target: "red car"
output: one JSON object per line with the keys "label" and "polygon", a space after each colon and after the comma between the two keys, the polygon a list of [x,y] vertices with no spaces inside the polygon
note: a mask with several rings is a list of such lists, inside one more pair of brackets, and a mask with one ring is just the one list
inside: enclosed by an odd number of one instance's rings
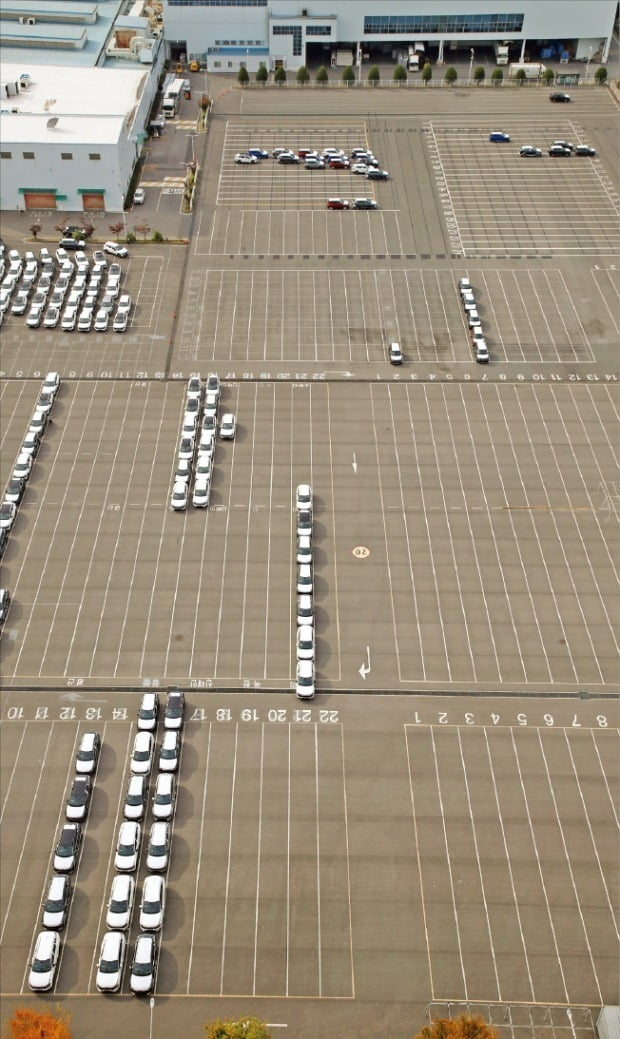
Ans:
{"label": "red car", "polygon": [[341,198],[329,198],[326,204],[328,209],[340,210],[349,209],[349,201]]}
{"label": "red car", "polygon": [[328,157],[328,163],[330,168],[341,169],[346,169],[350,168],[350,163],[348,159],[339,157]]}

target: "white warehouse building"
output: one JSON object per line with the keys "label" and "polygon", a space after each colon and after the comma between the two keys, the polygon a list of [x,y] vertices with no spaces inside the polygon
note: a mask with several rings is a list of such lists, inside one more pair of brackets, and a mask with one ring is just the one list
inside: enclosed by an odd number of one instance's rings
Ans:
{"label": "white warehouse building", "polygon": [[445,62],[451,52],[489,47],[499,41],[509,43],[511,60],[520,61],[540,58],[545,47],[565,60],[607,62],[617,4],[615,0],[163,0],[166,42],[174,60],[198,60],[213,71],[236,72],[243,66],[252,73],[262,64],[271,69],[335,64],[336,53],[350,52],[352,65],[357,58],[373,61],[396,60],[400,49],[409,44],[422,44],[431,61]]}

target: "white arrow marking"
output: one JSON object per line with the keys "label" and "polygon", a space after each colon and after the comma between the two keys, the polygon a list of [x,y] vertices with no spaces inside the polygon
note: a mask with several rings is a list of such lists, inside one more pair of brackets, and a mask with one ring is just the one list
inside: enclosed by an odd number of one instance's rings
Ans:
{"label": "white arrow marking", "polygon": [[355,452],[353,454],[352,461],[352,465],[354,473],[357,473],[357,464]]}
{"label": "white arrow marking", "polygon": [[358,671],[358,672],[365,681],[365,679],[367,674],[369,674],[371,670],[370,657],[370,651],[369,646],[366,646],[367,660],[368,662],[366,666],[363,661]]}

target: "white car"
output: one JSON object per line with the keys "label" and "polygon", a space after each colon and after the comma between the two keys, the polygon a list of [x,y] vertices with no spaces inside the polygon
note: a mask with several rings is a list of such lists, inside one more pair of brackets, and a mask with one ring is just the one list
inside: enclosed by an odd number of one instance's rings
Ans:
{"label": "white car", "polygon": [[185,412],[183,418],[183,423],[181,431],[181,437],[195,437],[198,418],[197,412]]}
{"label": "white car", "polygon": [[130,763],[130,770],[132,774],[145,775],[149,774],[152,766],[154,749],[154,740],[151,732],[139,731],[135,736],[132,755]]}
{"label": "white car", "polygon": [[370,167],[365,163],[357,162],[352,164],[350,169],[352,173],[361,175],[365,175]]}
{"label": "white car", "polygon": [[148,692],[143,694],[138,712],[137,726],[140,731],[155,731],[157,724],[157,720],[159,709],[159,695],[155,692]]}
{"label": "white car", "polygon": [[220,424],[220,438],[225,439],[234,439],[236,431],[236,422],[235,417],[232,413],[227,413],[222,416]]}
{"label": "white car", "polygon": [[11,530],[17,514],[17,507],[14,502],[4,499],[0,505],[0,530]]}
{"label": "white car", "polygon": [[312,535],[313,516],[311,510],[301,510],[296,513],[297,517],[296,532],[298,537],[303,535],[310,536]]}
{"label": "white car", "polygon": [[242,153],[237,153],[234,158],[234,162],[238,164],[257,164],[259,161],[256,156]]}
{"label": "white car", "polygon": [[119,830],[119,834],[114,863],[115,869],[125,872],[134,872],[137,867],[141,834],[141,827],[139,823],[134,821],[127,821],[122,823]]}
{"label": "white car", "polygon": [[143,931],[159,931],[162,926],[165,909],[166,893],[166,886],[164,878],[158,875],[149,875],[144,879],[142,902],[140,907],[139,926]]}
{"label": "white car", "polygon": [[305,594],[309,595],[312,594],[313,588],[313,579],[312,566],[307,564],[297,564],[297,574],[296,587],[297,593],[301,595]]}
{"label": "white car", "polygon": [[78,312],[76,307],[67,307],[63,313],[61,324],[62,331],[71,331],[75,330],[78,316]]}
{"label": "white car", "polygon": [[131,309],[132,303],[132,297],[128,294],[123,294],[118,298],[117,310],[117,314],[124,313],[129,314]]}
{"label": "white car", "polygon": [[29,298],[29,291],[20,288],[11,307],[11,313],[20,316],[24,314],[28,308]]}
{"label": "white car", "polygon": [[80,313],[77,326],[79,332],[89,332],[92,328],[94,312],[92,308],[84,307]]}
{"label": "white car", "polygon": [[186,394],[188,399],[193,398],[199,401],[202,395],[202,383],[199,376],[192,376],[188,381],[187,390]]}
{"label": "white car", "polygon": [[192,460],[195,452],[195,442],[193,437],[183,437],[180,442],[178,454],[178,459],[183,459]]}
{"label": "white car", "polygon": [[177,770],[179,764],[180,746],[180,732],[171,730],[164,732],[163,738],[161,744],[158,766],[159,773],[174,772]]}
{"label": "white car", "polygon": [[120,989],[126,949],[126,938],[122,931],[108,931],[103,936],[96,977],[96,987],[101,992],[116,992]]}
{"label": "white car", "polygon": [[12,478],[27,480],[29,476],[32,468],[33,460],[31,455],[20,454],[16,460],[12,474]]}
{"label": "white car", "polygon": [[189,483],[192,473],[192,469],[191,462],[187,459],[180,459],[178,461],[174,476],[174,484],[179,483]]}
{"label": "white car", "polygon": [[129,255],[126,247],[117,243],[108,240],[103,246],[103,252],[119,257],[125,258]]}
{"label": "white car", "polygon": [[76,869],[82,838],[82,832],[80,822],[64,823],[54,852],[53,867],[57,873],[71,873]]}
{"label": "white car", "polygon": [[312,489],[310,485],[306,484],[301,484],[296,487],[295,507],[297,511],[304,510],[312,510]]}
{"label": "white car", "polygon": [[163,821],[157,821],[151,826],[147,853],[146,866],[149,871],[164,871],[167,867],[168,863],[171,834],[170,823]]}
{"label": "white car", "polygon": [[43,326],[46,328],[54,328],[58,325],[61,315],[60,309],[56,307],[50,306],[45,315],[43,322]]}
{"label": "white car", "polygon": [[109,315],[107,309],[99,309],[96,315],[94,323],[94,330],[98,332],[103,332],[107,331],[109,323]]}
{"label": "white car", "polygon": [[202,429],[200,435],[198,450],[199,454],[213,455],[215,448],[215,430]]}
{"label": "white car", "polygon": [[297,628],[296,647],[297,660],[313,660],[315,654],[314,627],[310,625],[299,625]]}
{"label": "white car", "polygon": [[207,508],[209,503],[210,491],[210,480],[202,478],[195,481],[192,499],[193,506],[199,508]]}
{"label": "white car", "polygon": [[134,955],[129,978],[130,990],[137,995],[145,995],[154,990],[156,977],[158,952],[157,939],[154,934],[140,934],[136,939]]}
{"label": "white car", "polygon": [[99,733],[90,731],[82,734],[76,758],[75,767],[76,773],[83,775],[90,775],[95,772],[100,751],[101,743]]}
{"label": "white car", "polygon": [[119,333],[126,331],[128,324],[128,313],[123,311],[124,312],[117,312],[114,318],[113,325],[113,331]]}
{"label": "white car", "polygon": [[297,599],[296,617],[298,626],[303,625],[314,625],[314,614],[312,598],[310,595],[300,595]]}
{"label": "white car", "polygon": [[215,418],[217,414],[218,399],[218,395],[214,393],[207,393],[205,397],[204,408],[204,415],[209,415]]}
{"label": "white car", "polygon": [[38,933],[35,945],[28,980],[29,988],[34,991],[48,991],[53,987],[55,975],[59,957],[61,944],[59,934],[54,929]]}
{"label": "white car", "polygon": [[70,878],[65,875],[54,875],[50,881],[43,907],[42,923],[48,929],[58,930],[64,927],[67,919],[72,887]]}
{"label": "white car", "polygon": [[174,484],[171,496],[171,508],[175,511],[181,511],[187,509],[189,491],[187,482],[178,481]]}
{"label": "white car", "polygon": [[88,810],[92,789],[90,777],[86,775],[74,777],[65,810],[66,820],[73,821],[83,821],[86,817]]}
{"label": "white car", "polygon": [[113,879],[106,917],[106,926],[111,929],[118,930],[125,930],[129,927],[135,894],[135,880],[130,874],[118,874]]}
{"label": "white car", "polygon": [[43,306],[32,306],[27,316],[26,321],[27,326],[31,328],[37,328],[41,325],[43,314]]}
{"label": "white car", "polygon": [[107,268],[107,260],[105,254],[100,250],[95,250],[92,255],[93,264],[101,268]]}
{"label": "white car", "polygon": [[297,544],[296,559],[297,563],[312,565],[312,543],[311,536],[307,535],[303,535],[297,538]]}
{"label": "white car", "polygon": [[206,481],[210,481],[213,467],[213,454],[199,453],[196,460],[195,475],[196,483],[202,480]]}
{"label": "white car", "polygon": [[175,793],[175,778],[172,773],[166,772],[158,775],[156,782],[152,809],[153,817],[157,820],[168,820],[172,817],[174,809]]}
{"label": "white car", "polygon": [[128,785],[124,805],[123,814],[125,819],[133,821],[141,821],[146,810],[146,805],[148,797],[148,777],[141,775],[131,775]]}
{"label": "white car", "polygon": [[140,205],[144,204],[145,200],[145,189],[141,187],[137,187],[134,192],[134,198],[133,196],[134,205]]}
{"label": "white car", "polygon": [[314,664],[312,660],[308,660],[302,659],[297,662],[296,675],[296,694],[299,699],[312,699],[315,693],[314,674]]}

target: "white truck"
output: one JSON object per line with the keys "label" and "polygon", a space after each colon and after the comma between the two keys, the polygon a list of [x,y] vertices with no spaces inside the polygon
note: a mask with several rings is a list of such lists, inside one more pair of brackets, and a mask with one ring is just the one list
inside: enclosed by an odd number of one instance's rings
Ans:
{"label": "white truck", "polygon": [[494,48],[496,60],[496,64],[499,66],[506,66],[509,62],[509,47],[507,43],[494,42]]}
{"label": "white truck", "polygon": [[417,43],[408,45],[407,67],[409,71],[418,71],[423,66],[425,57],[425,47],[424,43]]}
{"label": "white truck", "polygon": [[175,79],[164,96],[162,104],[162,111],[165,119],[173,119],[177,114],[179,109],[185,86],[185,79]]}
{"label": "white truck", "polygon": [[521,69],[524,71],[526,80],[536,80],[540,79],[546,70],[546,66],[541,63],[511,63],[509,67],[509,79],[514,79]]}
{"label": "white truck", "polygon": [[352,50],[350,47],[341,48],[339,47],[332,54],[332,67],[345,67],[353,65],[354,61]]}

